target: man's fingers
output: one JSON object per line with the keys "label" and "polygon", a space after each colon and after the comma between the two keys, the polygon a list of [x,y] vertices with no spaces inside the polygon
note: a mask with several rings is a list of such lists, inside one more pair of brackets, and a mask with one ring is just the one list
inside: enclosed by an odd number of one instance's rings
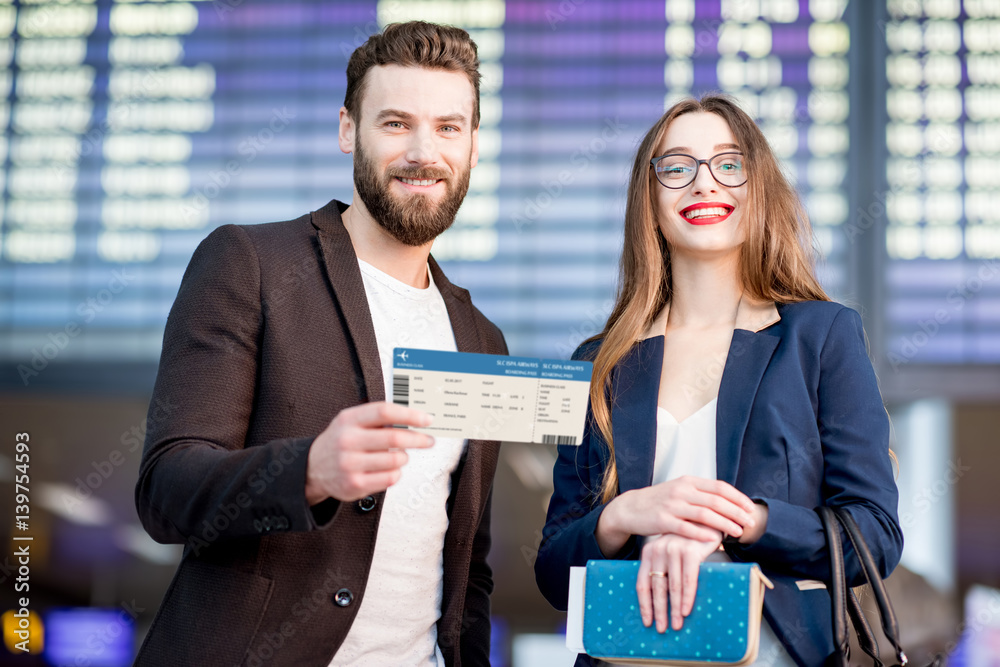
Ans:
{"label": "man's fingers", "polygon": [[386,428],[372,428],[370,429],[355,429],[351,436],[354,443],[354,449],[371,451],[396,449],[427,448],[433,446],[435,440],[432,436],[404,429]]}
{"label": "man's fingers", "polygon": [[399,469],[381,472],[365,473],[359,486],[360,492],[358,498],[382,492],[400,480],[401,472]]}
{"label": "man's fingers", "polygon": [[408,462],[408,454],[404,451],[400,450],[398,451],[380,451],[359,453],[359,470],[366,473],[379,472],[394,470],[401,468]]}
{"label": "man's fingers", "polygon": [[421,427],[429,426],[432,419],[430,415],[419,410],[392,403],[381,401],[356,406],[342,411],[339,416],[343,418],[348,424],[369,428],[395,425]]}

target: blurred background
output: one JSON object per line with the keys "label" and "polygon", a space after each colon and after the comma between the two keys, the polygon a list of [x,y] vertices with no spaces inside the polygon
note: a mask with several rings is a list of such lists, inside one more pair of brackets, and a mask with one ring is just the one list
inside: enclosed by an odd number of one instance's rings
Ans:
{"label": "blurred background", "polygon": [[[477,306],[504,330],[512,354],[567,358],[580,341],[603,328],[614,294],[627,176],[638,140],[674,99],[711,90],[731,92],[757,118],[812,215],[822,282],[834,298],[861,311],[893,429],[906,551],[890,583],[910,657],[946,652],[952,665],[1000,665],[1000,483],[1000,31],[1000,0],[501,0],[36,2],[0,2],[0,440],[0,612],[4,612],[0,665],[129,665],[174,573],[182,547],[155,544],[138,524],[132,498],[165,320],[189,257],[200,240],[221,223],[251,224],[292,218],[352,194],[352,159],[337,149],[337,122],[350,52],[387,23],[418,18],[466,27],[479,45],[483,73],[480,159],[457,223],[433,247],[451,280],[471,290]],[[505,444],[494,493],[494,664],[518,667],[572,665],[563,643],[564,615],[551,609],[535,589],[532,566],[549,495],[554,448]],[[15,655],[17,599],[25,594],[45,637],[33,637],[31,655]],[[30,513],[23,526],[15,484],[24,448],[30,453]],[[30,574],[25,576],[14,555],[30,535]]]}

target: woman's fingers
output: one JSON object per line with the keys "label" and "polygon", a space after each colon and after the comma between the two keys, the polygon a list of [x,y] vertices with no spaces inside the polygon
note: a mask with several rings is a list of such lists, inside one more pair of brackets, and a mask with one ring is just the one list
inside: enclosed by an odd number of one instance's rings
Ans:
{"label": "woman's fingers", "polygon": [[[668,588],[669,574],[666,569],[667,565],[661,565],[661,570],[653,570],[654,574],[650,577],[651,581],[653,608],[655,622],[657,631],[661,633],[666,631],[668,624]],[[664,572],[668,576],[662,576]]]}
{"label": "woman's fingers", "polygon": [[[679,519],[698,524],[720,532],[738,537],[743,533],[742,525],[723,515],[711,509],[697,504],[677,503],[675,507],[671,507],[671,513]],[[693,536],[685,535],[694,539],[705,539]]]}
{"label": "woman's fingers", "polygon": [[718,535],[710,542],[694,541],[675,534],[658,535],[648,541],[643,548],[636,587],[643,624],[647,627],[654,623],[658,632],[663,633],[669,627],[676,631],[682,630],[684,620],[693,610],[697,592],[700,567],[705,558],[720,545]]}
{"label": "woman's fingers", "polygon": [[658,632],[665,632],[667,625],[667,567],[665,547],[669,540],[669,536],[658,536],[648,540],[642,550],[640,567],[636,586],[639,599],[640,611],[644,625],[648,627],[655,622]]}
{"label": "woman's fingers", "polygon": [[741,526],[753,525],[753,502],[748,511],[742,503],[736,503],[723,496],[699,490],[693,490],[689,503],[699,506],[728,519],[734,523]]}
{"label": "woman's fingers", "polygon": [[653,619],[651,588],[651,579],[650,574],[651,568],[646,549],[644,547],[637,577],[636,588],[641,617],[644,626],[649,628]]}
{"label": "woman's fingers", "polygon": [[682,579],[682,592],[681,611],[682,615],[686,617],[692,612],[696,595],[701,561],[698,554],[692,551],[686,551],[682,557],[682,566],[683,570]]}
{"label": "woman's fingers", "polygon": [[[679,544],[675,542],[667,550],[667,567],[669,594],[670,625],[675,631],[681,629],[683,621],[682,614],[682,596],[685,583],[682,562],[682,554]],[[665,632],[667,623],[665,618],[662,627],[658,624],[659,632]]]}
{"label": "woman's fingers", "polygon": [[754,503],[749,497],[731,485],[723,481],[704,478],[690,477],[692,485],[699,490],[725,499],[738,506],[748,513],[752,513]]}
{"label": "woman's fingers", "polygon": [[701,523],[675,518],[664,531],[665,534],[675,534],[689,539],[701,541],[710,541],[718,537],[718,532],[724,532],[718,529],[713,529]]}

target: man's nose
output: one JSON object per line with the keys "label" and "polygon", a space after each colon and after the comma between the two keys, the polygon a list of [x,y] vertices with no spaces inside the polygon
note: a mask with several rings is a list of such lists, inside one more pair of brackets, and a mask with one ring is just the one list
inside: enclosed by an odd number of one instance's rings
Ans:
{"label": "man's nose", "polygon": [[429,128],[418,127],[412,132],[409,144],[406,151],[405,158],[407,162],[413,165],[423,165],[432,164],[437,161],[438,150],[432,133]]}

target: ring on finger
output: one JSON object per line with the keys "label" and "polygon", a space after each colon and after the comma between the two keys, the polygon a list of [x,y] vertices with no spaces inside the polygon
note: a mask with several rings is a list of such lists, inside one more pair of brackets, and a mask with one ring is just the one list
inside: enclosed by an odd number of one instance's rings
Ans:
{"label": "ring on finger", "polygon": [[665,578],[667,577],[667,573],[658,571],[651,571],[649,574],[650,577],[661,577]]}

